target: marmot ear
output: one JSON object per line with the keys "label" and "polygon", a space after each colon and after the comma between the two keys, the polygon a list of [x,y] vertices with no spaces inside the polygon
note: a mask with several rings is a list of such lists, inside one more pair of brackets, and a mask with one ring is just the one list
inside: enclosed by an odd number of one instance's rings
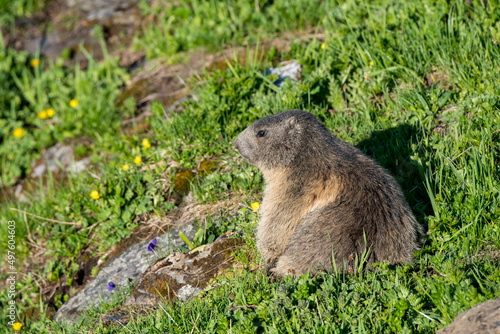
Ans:
{"label": "marmot ear", "polygon": [[293,116],[288,119],[289,132],[292,133],[296,133],[300,132],[301,128],[302,128],[300,123],[296,117]]}

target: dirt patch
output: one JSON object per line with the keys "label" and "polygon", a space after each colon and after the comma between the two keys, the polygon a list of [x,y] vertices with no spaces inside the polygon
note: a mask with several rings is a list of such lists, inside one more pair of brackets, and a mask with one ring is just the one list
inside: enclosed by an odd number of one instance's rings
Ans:
{"label": "dirt patch", "polygon": [[[143,21],[137,1],[133,0],[54,0],[48,2],[47,6],[40,12],[34,14],[29,17],[16,19],[13,31],[5,27],[2,31],[6,45],[18,50],[26,50],[33,54],[38,53],[54,61],[62,55],[66,60],[67,65],[79,63],[82,68],[86,68],[88,61],[81,49],[91,53],[96,60],[101,60],[104,56],[102,46],[99,41],[99,34],[103,38],[111,55],[120,57],[120,64],[125,67],[129,67],[143,60],[142,54],[125,49],[131,45],[133,36]],[[96,35],[96,26],[102,26],[102,32]]]}
{"label": "dirt patch", "polygon": [[426,76],[425,80],[424,80],[426,88],[430,88],[432,86],[439,86],[444,90],[452,90],[454,86],[450,83],[449,78],[449,72],[445,69],[443,69],[433,66],[430,73]]}

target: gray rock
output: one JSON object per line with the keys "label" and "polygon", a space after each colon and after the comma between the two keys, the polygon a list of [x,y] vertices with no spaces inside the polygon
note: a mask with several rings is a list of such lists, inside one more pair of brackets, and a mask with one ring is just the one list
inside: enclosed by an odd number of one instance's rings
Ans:
{"label": "gray rock", "polygon": [[222,271],[233,266],[234,260],[230,255],[245,242],[241,239],[231,238],[219,238],[212,243],[197,248],[187,253],[174,253],[167,257],[158,260],[142,275],[134,289],[132,295],[127,298],[125,305],[155,305],[162,302],[178,299],[184,301],[188,301],[208,286],[211,279],[215,277]]}
{"label": "gray rock", "polygon": [[[190,239],[192,239],[196,231],[192,224],[179,227],[173,227],[166,233],[157,237],[156,247],[153,252],[148,252],[147,248],[151,240],[145,241],[132,245],[119,255],[111,260],[97,275],[94,280],[77,293],[57,311],[54,320],[58,322],[72,322],[76,320],[81,312],[87,310],[92,306],[111,301],[114,294],[119,293],[128,288],[130,283],[134,283],[141,274],[162,254],[167,254],[174,250],[184,243],[179,236],[179,230]],[[113,282],[116,286],[115,290],[109,292],[108,287],[108,282]]]}
{"label": "gray rock", "polygon": [[[94,35],[94,28],[98,25],[103,27],[105,31],[105,40],[110,51],[125,44],[129,44],[141,23],[142,19],[138,5],[139,0],[65,0],[57,9],[54,5],[53,11],[57,13],[48,18],[57,22],[50,31],[28,36],[19,36],[19,46],[31,53],[39,53],[55,61],[60,56],[63,50],[71,50],[74,54],[74,62],[83,62],[87,59],[82,55],[76,54],[80,49],[80,42],[84,45],[85,49],[100,59],[104,56],[100,44]],[[75,21],[70,25],[60,23],[65,18]],[[41,33],[43,31],[42,27],[38,27]]]}
{"label": "gray rock", "polygon": [[136,5],[138,1],[136,0],[66,0],[68,7],[76,9],[81,11],[87,14],[86,19],[91,20],[96,20],[103,21],[111,17],[116,14],[116,12],[122,11]]}
{"label": "gray rock", "polygon": [[273,83],[282,89],[284,82],[286,78],[290,78],[290,80],[294,82],[299,80],[301,75],[301,65],[295,60],[290,60],[290,61],[279,63],[280,66],[275,68],[269,68],[266,72],[267,75],[273,74],[277,74],[280,78]]}
{"label": "gray rock", "polygon": [[468,334],[472,333],[477,334],[500,334],[500,297],[477,305],[470,309],[459,314],[449,326],[438,331],[437,334]]}
{"label": "gray rock", "polygon": [[203,291],[202,289],[198,287],[194,287],[189,284],[182,286],[177,292],[177,298],[182,301],[188,301],[193,297],[198,294],[198,293]]}
{"label": "gray rock", "polygon": [[90,158],[85,158],[75,162],[74,159],[74,151],[72,147],[58,143],[44,151],[41,158],[37,162],[33,162],[32,166],[33,170],[31,174],[31,178],[39,178],[48,171],[55,173],[59,172],[63,168],[67,171],[76,174],[85,170],[90,163]]}
{"label": "gray rock", "polygon": [[65,170],[73,174],[78,174],[85,170],[90,163],[90,158],[87,157],[79,161],[77,161],[72,164],[68,167]]}
{"label": "gray rock", "polygon": [[48,169],[52,172],[56,172],[60,170],[61,165],[66,167],[70,165],[74,157],[73,149],[69,146],[64,145],[61,143],[59,143],[49,148],[44,152],[43,151],[42,156],[38,164],[34,163],[33,170],[31,177],[36,178],[42,176]]}
{"label": "gray rock", "polygon": [[14,193],[16,197],[20,202],[25,203],[30,203],[30,198],[23,193],[23,186],[24,182],[22,181],[15,187],[15,191]]}

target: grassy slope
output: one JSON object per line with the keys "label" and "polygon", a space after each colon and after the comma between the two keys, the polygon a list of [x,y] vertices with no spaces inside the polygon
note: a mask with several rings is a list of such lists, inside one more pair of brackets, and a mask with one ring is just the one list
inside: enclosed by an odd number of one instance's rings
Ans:
{"label": "grassy slope", "polygon": [[[175,60],[179,51],[202,45],[256,39],[259,34],[304,27],[314,22],[326,38],[325,44],[315,41],[294,45],[289,53],[277,55],[272,50],[264,52],[259,61],[248,61],[203,76],[204,83],[184,105],[184,112],[164,120],[162,106],[153,105],[149,139],[155,144],[149,150],[140,146],[144,135],[121,138],[115,127],[105,131],[106,137],[94,135],[93,159],[100,166],[99,179],[85,176],[69,180],[67,188],[49,190],[40,200],[29,205],[10,203],[1,206],[1,214],[22,223],[22,216],[8,211],[8,204],[42,216],[94,226],[103,250],[123,237],[135,226],[130,223],[135,215],[154,210],[161,213],[172,209],[155,182],[161,177],[162,168],[140,172],[135,166],[125,172],[119,168],[139,154],[147,164],[164,160],[163,149],[184,168],[193,168],[206,155],[229,161],[230,173],[219,171],[197,179],[191,186],[197,201],[210,202],[226,196],[227,190],[240,191],[244,200],[257,200],[263,185],[260,173],[236,156],[230,142],[239,132],[256,119],[286,109],[299,108],[313,112],[340,138],[359,147],[391,171],[400,183],[418,220],[428,227],[427,239],[413,266],[389,267],[381,264],[378,271],[345,276],[332,274],[273,282],[258,270],[239,270],[233,278],[221,278],[219,287],[186,304],[174,303],[127,326],[133,332],[190,332],[194,328],[204,332],[299,332],[432,332],[450,322],[460,312],[482,301],[500,296],[500,269],[492,256],[500,249],[500,202],[498,168],[500,127],[497,70],[500,64],[498,40],[500,33],[494,23],[500,19],[500,11],[491,2],[487,11],[479,0],[467,5],[462,2],[427,1],[417,4],[380,0],[371,2],[325,2],[313,10],[303,10],[306,2],[294,1],[296,13],[285,13],[284,0],[260,8],[261,14],[250,15],[245,11],[255,5],[253,1],[227,13],[228,7],[216,8],[214,2],[197,11],[183,5],[157,14],[164,24],[169,22],[162,15],[175,15],[170,36],[163,36],[152,28],[142,37],[177,41],[175,49],[146,50],[148,43],[138,37],[137,45],[151,56]],[[52,256],[49,268],[39,274],[55,281],[62,274],[71,275],[75,256],[91,236],[70,226],[42,224],[30,220],[30,230],[41,238]],[[79,88],[94,79],[104,81],[102,93],[84,90],[80,96],[91,94],[108,102],[115,97],[121,75],[111,59],[102,73],[95,69],[66,75],[70,78],[80,78]],[[272,61],[297,58],[303,66],[302,81],[279,90],[260,74]],[[252,228],[257,221],[253,214],[243,213],[238,217],[228,219],[215,233],[233,230],[244,230],[250,247],[238,257],[252,269],[257,263]],[[194,39],[190,25],[181,22],[195,22],[207,29]],[[289,14],[301,23],[292,27],[276,25]],[[105,124],[112,124],[121,111],[109,103],[110,118]],[[39,332],[49,324],[45,319],[31,324],[32,331]],[[26,116],[40,133],[47,131],[37,118]],[[70,93],[54,89],[53,99],[63,101]],[[113,307],[106,305],[90,313],[91,318]],[[95,188],[102,197],[96,202],[87,195]],[[126,331],[118,326],[99,329],[105,332]],[[18,241],[20,253],[28,254],[27,246]],[[48,72],[30,75],[50,76],[55,70],[52,66]],[[27,232],[18,224],[18,240]],[[19,289],[34,285],[28,280],[20,283]],[[27,307],[30,303],[26,291],[21,303]],[[71,136],[92,135],[75,129]],[[99,151],[107,152],[113,159],[100,158]],[[214,23],[204,17],[211,9]],[[81,329],[91,326],[93,319],[81,325]],[[50,142],[60,140],[53,131]],[[71,126],[71,119],[61,124]],[[72,333],[72,328],[58,329]]]}

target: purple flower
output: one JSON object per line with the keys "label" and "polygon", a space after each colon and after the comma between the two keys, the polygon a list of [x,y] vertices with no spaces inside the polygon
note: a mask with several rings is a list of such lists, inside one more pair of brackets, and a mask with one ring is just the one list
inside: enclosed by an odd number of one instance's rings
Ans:
{"label": "purple flower", "polygon": [[150,243],[147,249],[148,252],[153,252],[154,248],[156,247],[156,243],[157,239],[155,237]]}
{"label": "purple flower", "polygon": [[115,287],[115,284],[113,282],[109,282],[108,285],[108,289],[109,291],[113,291]]}

